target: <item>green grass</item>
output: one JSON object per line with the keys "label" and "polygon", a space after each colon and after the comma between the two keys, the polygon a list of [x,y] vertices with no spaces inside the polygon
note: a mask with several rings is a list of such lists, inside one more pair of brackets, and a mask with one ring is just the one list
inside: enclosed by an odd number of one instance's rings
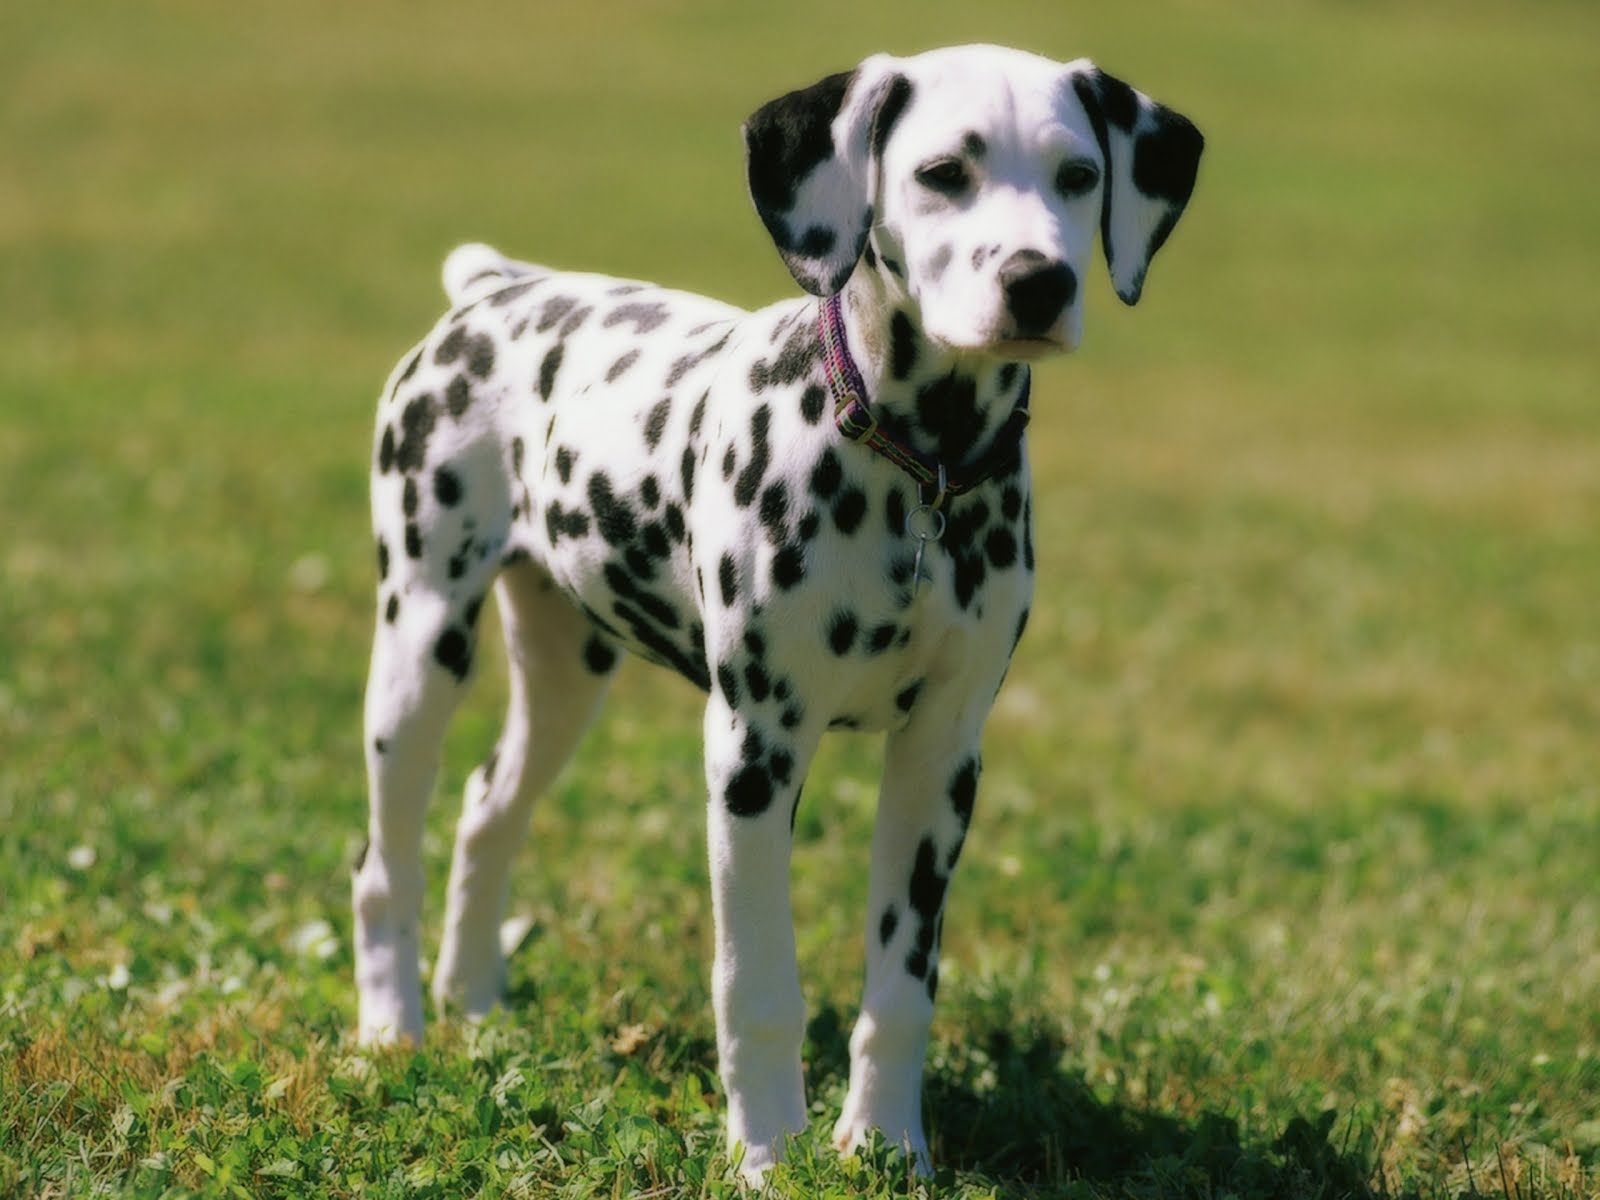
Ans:
{"label": "green grass", "polygon": [[[1600,11],[1585,3],[1110,5],[633,5],[216,5],[85,0],[13,7],[0,52],[0,784],[0,1195],[736,1195],[718,1133],[695,695],[665,674],[630,665],[593,736],[536,816],[512,904],[533,921],[503,1018],[475,1030],[436,1026],[418,1053],[366,1056],[353,1047],[347,869],[365,822],[358,725],[373,576],[364,491],[373,400],[387,369],[441,308],[436,268],[454,242],[485,237],[516,253],[761,302],[791,289],[744,198],[736,125],[762,99],[875,51],[985,38],[1099,61],[1192,115],[1210,138],[1199,191],[1136,312],[1095,283],[1084,352],[1040,373],[1034,431],[1041,600],[987,736],[985,790],[951,906],[926,1101],[941,1195],[1089,1197],[1584,1196],[1600,1193],[1600,362],[1592,333],[1600,268]],[[772,1190],[807,1197],[914,1193],[887,1153],[839,1163],[823,1136],[841,1100],[857,987],[876,744],[842,736],[826,747],[799,820],[793,890],[812,1021],[805,1052],[815,1123]],[[498,728],[500,676],[490,665],[453,731],[427,846],[433,926],[459,785]]]}

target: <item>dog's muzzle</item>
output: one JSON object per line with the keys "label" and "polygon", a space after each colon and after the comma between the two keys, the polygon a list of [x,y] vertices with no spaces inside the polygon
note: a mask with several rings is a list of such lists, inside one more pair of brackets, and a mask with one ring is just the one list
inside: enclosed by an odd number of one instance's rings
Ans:
{"label": "dog's muzzle", "polygon": [[1006,304],[1019,338],[1043,338],[1048,336],[1077,294],[1077,279],[1072,269],[1064,263],[1052,261],[1039,251],[1028,249],[1015,252],[1000,266],[998,278],[1006,299]]}

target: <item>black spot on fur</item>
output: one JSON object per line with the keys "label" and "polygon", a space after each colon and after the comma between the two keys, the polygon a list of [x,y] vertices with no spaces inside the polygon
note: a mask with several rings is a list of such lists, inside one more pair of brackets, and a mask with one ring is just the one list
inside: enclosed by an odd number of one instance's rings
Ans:
{"label": "black spot on fur", "polygon": [[380,581],[386,580],[389,572],[390,554],[385,540],[379,536],[376,544],[377,558]]}
{"label": "black spot on fur", "polygon": [[557,544],[561,536],[576,537],[585,536],[589,530],[589,518],[584,512],[576,510],[567,511],[560,502],[556,500],[546,510],[546,529],[552,546]]}
{"label": "black spot on fur", "polygon": [[624,323],[632,322],[638,334],[647,334],[655,330],[667,320],[670,314],[666,306],[660,303],[635,302],[621,306],[607,315],[603,323],[606,328],[611,328]]}
{"label": "black spot on fur", "polygon": [[607,383],[613,383],[637,361],[641,352],[636,348],[627,352],[617,359],[607,371],[605,378]]}
{"label": "black spot on fur", "polygon": [[718,578],[724,607],[732,607],[738,598],[738,586],[736,566],[731,555],[724,553],[719,562]]}
{"label": "black spot on fur", "polygon": [[727,344],[732,336],[730,332],[724,334],[721,339],[700,351],[684,355],[674,362],[666,378],[666,385],[669,389],[677,386],[687,373],[703,362],[719,353]]}
{"label": "black spot on fur", "polygon": [[577,330],[593,313],[593,308],[588,306],[572,311],[562,323],[557,333],[558,338],[565,339]]}
{"label": "black spot on fur", "polygon": [[685,447],[680,462],[680,479],[684,500],[686,504],[692,501],[694,489],[695,464],[695,455],[692,447]]}
{"label": "black spot on fur", "polygon": [[765,700],[770,693],[771,687],[770,678],[765,670],[759,662],[753,660],[746,664],[744,675],[745,683],[750,693],[752,700],[758,703]]}
{"label": "black spot on fur", "polygon": [[760,505],[760,518],[771,542],[775,545],[780,544],[785,537],[788,508],[787,486],[781,479],[776,481],[763,490]]}
{"label": "black spot on fur", "polygon": [[577,456],[567,447],[559,447],[555,459],[555,463],[559,479],[563,484],[570,483],[572,470]]}
{"label": "black spot on fur", "polygon": [[770,461],[770,449],[768,444],[771,410],[769,405],[762,404],[753,412],[751,420],[751,435],[752,443],[751,458],[739,475],[734,487],[734,500],[739,507],[749,507],[754,500],[764,477]]}
{"label": "black spot on fur", "polygon": [[803,419],[810,425],[816,425],[820,420],[825,409],[826,397],[823,388],[814,384],[806,387],[802,394],[800,405]]}
{"label": "black spot on fur", "polygon": [[494,345],[492,339],[481,332],[470,339],[467,349],[467,365],[470,373],[480,379],[487,378],[492,371],[495,360]]}
{"label": "black spot on fur", "polygon": [[985,541],[985,551],[990,563],[997,569],[1006,569],[1015,563],[1017,556],[1017,546],[1015,537],[1010,530],[1002,526],[995,526],[989,533]]}
{"label": "black spot on fur", "polygon": [[774,557],[771,569],[772,580],[781,590],[790,590],[805,578],[805,558],[803,546],[791,544],[782,548]]}
{"label": "black spot on fur", "polygon": [[914,92],[912,84],[904,75],[896,74],[892,80],[876,115],[871,149],[874,157],[881,157],[895,126],[912,99]]}
{"label": "black spot on fur", "polygon": [[820,515],[814,508],[806,512],[799,522],[797,529],[798,536],[804,541],[809,541],[815,538],[820,530],[821,519]]}
{"label": "black spot on fur", "polygon": [[719,688],[726,702],[730,708],[737,708],[739,703],[739,686],[736,672],[728,662],[717,665],[716,676]]}
{"label": "black spot on fur", "polygon": [[445,404],[452,417],[459,419],[470,406],[472,399],[471,385],[465,375],[456,375],[445,390]]}
{"label": "black spot on fur", "polygon": [[847,488],[835,504],[833,510],[834,523],[842,535],[852,535],[860,525],[867,511],[867,496],[860,488]]}
{"label": "black spot on fur", "polygon": [[412,559],[420,559],[422,555],[423,545],[419,526],[414,522],[408,522],[405,529],[405,544],[408,557]]}
{"label": "black spot on fur", "polygon": [[812,494],[820,500],[828,500],[836,493],[842,482],[843,474],[841,463],[835,451],[830,447],[825,449],[813,468],[810,478],[810,489]]}
{"label": "black spot on fur", "polygon": [[648,449],[654,451],[660,443],[671,411],[671,397],[661,399],[649,412],[644,428],[645,441]]}
{"label": "black spot on fur", "polygon": [[651,522],[643,527],[640,532],[640,541],[646,554],[654,558],[667,558],[670,554],[670,545],[667,532],[660,522]]}
{"label": "black spot on fur", "polygon": [[857,634],[857,621],[853,613],[845,610],[837,610],[830,618],[827,633],[829,645],[835,655],[843,656],[848,653],[854,644]]}
{"label": "black spot on fur", "polygon": [[640,490],[640,497],[647,509],[653,510],[658,506],[661,498],[658,481],[654,475],[648,475],[641,481]]}
{"label": "black spot on fur", "polygon": [[795,247],[803,256],[820,258],[830,253],[837,243],[838,237],[837,232],[831,228],[819,225],[812,225],[807,228],[798,240]]}
{"label": "black spot on fur", "polygon": [[556,342],[545,356],[539,370],[538,390],[541,400],[546,401],[550,399],[555,383],[556,376],[561,366],[564,355],[564,343]]}
{"label": "black spot on fur", "polygon": [[614,546],[622,545],[632,540],[637,528],[635,516],[630,506],[613,494],[608,477],[604,472],[596,471],[590,478],[587,491],[600,533],[607,543]]}
{"label": "black spot on fur", "polygon": [[978,759],[969,756],[963,762],[952,777],[949,787],[949,795],[953,809],[965,830],[970,823],[974,807],[979,770]]}
{"label": "black spot on fur", "polygon": [[419,347],[410,357],[405,367],[396,382],[395,389],[398,392],[398,387],[408,381],[415,373],[423,356],[423,350]]}
{"label": "black spot on fur", "polygon": [[1014,486],[1007,486],[1002,493],[1001,506],[1002,515],[1008,522],[1016,520],[1021,513],[1022,507],[1022,497],[1019,489]]}
{"label": "black spot on fur", "polygon": [[918,980],[926,977],[937,938],[936,928],[948,881],[939,868],[936,844],[931,836],[925,836],[919,844],[910,882],[909,895],[910,906],[919,918],[919,926],[913,947],[907,958],[906,968]]}
{"label": "black spot on fur", "polygon": [[906,312],[896,309],[890,321],[891,346],[891,374],[897,380],[904,380],[910,377],[916,365],[918,354],[916,330]]}
{"label": "black spot on fur", "polygon": [[750,763],[739,769],[729,781],[725,795],[725,802],[729,812],[736,816],[758,816],[766,811],[773,799],[773,782],[766,768],[758,764]]}
{"label": "black spot on fur", "polygon": [[392,425],[386,425],[381,439],[377,459],[378,466],[380,473],[387,473],[394,468],[396,451],[394,432]]}
{"label": "black spot on fur", "polygon": [[955,372],[917,390],[917,415],[923,429],[935,437],[937,456],[948,463],[958,463],[967,458],[983,432],[983,415],[978,406],[976,382],[973,378]]}
{"label": "black spot on fur", "polygon": [[886,948],[892,939],[899,922],[899,916],[895,906],[891,904],[885,910],[880,920],[879,929],[880,945]]}
{"label": "black spot on fur", "polygon": [[758,393],[770,387],[780,387],[795,384],[804,378],[821,358],[823,347],[808,323],[799,323],[794,328],[775,360],[769,365],[765,359],[758,360],[751,366],[750,383],[752,391]]}
{"label": "black spot on fur", "polygon": [[574,297],[562,295],[553,297],[546,301],[536,328],[538,332],[546,332],[554,327],[576,307],[578,302]]}
{"label": "black spot on fur", "polygon": [[618,653],[614,646],[596,634],[591,634],[584,644],[583,655],[585,664],[590,671],[597,675],[605,675],[613,670],[618,660]]}
{"label": "black spot on fur", "polygon": [[905,495],[899,486],[892,486],[887,496],[885,512],[888,529],[892,537],[897,539],[905,536],[907,512]]}
{"label": "black spot on fur", "polygon": [[881,624],[873,629],[867,638],[867,649],[870,654],[876,655],[886,651],[894,641],[899,629],[893,622]]}
{"label": "black spot on fur", "polygon": [[456,505],[462,497],[462,486],[459,476],[447,466],[442,466],[434,473],[434,494],[440,504],[449,507]]}
{"label": "black spot on fur", "polygon": [[537,279],[520,282],[499,290],[489,297],[489,304],[493,307],[504,307],[527,293],[540,283],[543,279]]}
{"label": "black spot on fur", "polygon": [[407,477],[403,485],[402,502],[403,512],[408,518],[416,516],[419,504],[419,496],[415,478]]}
{"label": "black spot on fur", "polygon": [[470,639],[465,632],[452,626],[444,632],[436,643],[434,652],[436,661],[455,676],[458,681],[463,681],[469,672],[471,659],[471,648]]}
{"label": "black spot on fur", "polygon": [[400,606],[400,602],[398,594],[392,594],[389,598],[385,610],[385,622],[392,625],[396,620],[398,616]]}
{"label": "black spot on fur", "polygon": [[457,325],[450,330],[437,346],[435,350],[434,360],[437,365],[448,365],[460,358],[467,338],[467,332],[464,327]]}
{"label": "black spot on fur", "polygon": [[915,705],[924,684],[924,680],[919,678],[908,685],[897,694],[895,701],[896,707],[903,713],[909,713]]}
{"label": "black spot on fur", "polygon": [[793,758],[788,751],[781,749],[774,749],[769,757],[768,766],[771,776],[778,785],[785,786],[792,780]]}
{"label": "black spot on fur", "polygon": [[427,443],[435,427],[437,419],[436,402],[431,394],[423,393],[413,398],[404,408],[401,417],[402,439],[396,448],[394,461],[399,470],[406,472],[420,470],[425,464],[427,457]]}

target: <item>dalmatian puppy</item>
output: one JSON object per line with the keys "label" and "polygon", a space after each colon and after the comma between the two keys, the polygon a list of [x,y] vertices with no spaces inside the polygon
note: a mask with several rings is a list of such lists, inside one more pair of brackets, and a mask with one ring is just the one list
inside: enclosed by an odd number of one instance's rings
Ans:
{"label": "dalmatian puppy", "polygon": [[478,1017],[501,997],[503,963],[497,935],[511,863],[536,796],[551,783],[594,713],[623,649],[671,667],[705,693],[704,749],[715,938],[713,993],[728,1139],[758,1180],[808,1122],[800,1052],[805,1019],[787,887],[793,821],[812,754],[830,727],[885,731],[884,772],[871,852],[864,1002],[852,1036],[849,1088],[833,1137],[846,1150],[875,1130],[929,1169],[919,1093],[939,967],[942,907],[976,803],[982,726],[1028,617],[1034,571],[1026,426],[1032,361],[1075,349],[1082,333],[1082,284],[1098,232],[1117,295],[1130,305],[1190,196],[1203,143],[1193,124],[1084,60],[1063,64],[1010,49],[972,45],[903,58],[880,56],[764,105],[744,125],[749,188],[760,217],[805,296],[752,312],[656,286],[510,261],[484,245],[458,248],[444,266],[452,309],[390,377],[378,411],[372,496],[380,586],[365,715],[371,822],[352,882],[360,1038],[367,1044],[420,1039],[424,1024],[419,974],[420,842],[444,728],[470,674],[481,605],[494,591],[510,666],[509,710],[499,744],[469,779],[454,849],[433,992],[438,1007]]}

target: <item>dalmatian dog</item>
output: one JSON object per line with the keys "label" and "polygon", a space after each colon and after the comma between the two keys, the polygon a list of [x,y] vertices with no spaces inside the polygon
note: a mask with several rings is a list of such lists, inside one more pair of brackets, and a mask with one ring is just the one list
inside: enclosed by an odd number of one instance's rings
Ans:
{"label": "dalmatian dog", "polygon": [[880,56],[764,105],[744,125],[749,189],[761,220],[805,296],[752,312],[652,285],[514,262],[479,244],[452,252],[443,271],[452,309],[389,378],[378,412],[372,495],[380,585],[365,716],[371,822],[352,885],[360,1037],[366,1044],[420,1039],[424,1022],[419,970],[420,842],[445,726],[470,674],[481,606],[493,590],[509,659],[509,710],[499,743],[466,783],[432,988],[437,1007],[475,1018],[498,1003],[504,971],[498,932],[510,866],[536,796],[551,783],[593,715],[624,649],[674,669],[706,694],[703,731],[715,945],[712,988],[728,1139],[749,1178],[759,1179],[808,1122],[800,1054],[805,1017],[787,887],[793,821],[812,754],[830,727],[885,731],[884,767],[871,851],[865,985],[836,1145],[849,1150],[874,1129],[928,1170],[920,1081],[939,971],[942,909],[978,794],[981,730],[1028,617],[1035,569],[1026,435],[1031,361],[1075,349],[1082,333],[1083,283],[1098,232],[1116,292],[1130,306],[1190,196],[1204,140],[1189,121],[1084,60],[1062,64],[1015,50],[973,45],[903,58]]}

